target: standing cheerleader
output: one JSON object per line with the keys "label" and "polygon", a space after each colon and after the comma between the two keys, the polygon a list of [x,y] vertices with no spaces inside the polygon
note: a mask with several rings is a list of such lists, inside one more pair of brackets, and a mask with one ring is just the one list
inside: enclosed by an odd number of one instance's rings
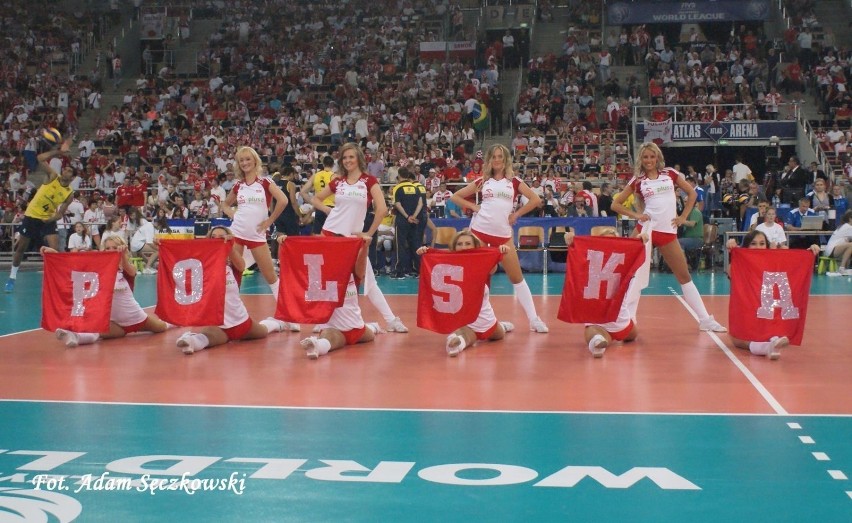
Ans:
{"label": "standing cheerleader", "polygon": [[[495,144],[488,149],[485,156],[482,179],[472,182],[452,195],[451,200],[459,206],[474,212],[470,226],[470,230],[485,246],[498,247],[505,244],[507,250],[501,263],[514,288],[515,293],[527,315],[530,323],[530,330],[541,333],[548,333],[548,327],[537,314],[530,289],[524,279],[519,260],[513,241],[513,227],[519,217],[539,207],[540,197],[519,178],[514,175],[511,156],[509,150],[501,144]],[[527,198],[527,203],[513,213],[514,202],[519,194]],[[466,199],[472,197],[479,192],[482,204],[478,205]]]}
{"label": "standing cheerleader", "polygon": [[[615,198],[611,210],[639,221],[638,228],[640,232],[647,228],[652,231],[651,238],[653,246],[658,248],[663,258],[674,274],[681,286],[684,299],[699,317],[699,327],[701,331],[727,332],[726,328],[717,322],[707,311],[700,295],[690,276],[686,258],[677,238],[677,228],[685,223],[697,199],[697,194],[691,184],[686,181],[683,174],[672,168],[665,167],[664,155],[656,144],[649,142],[640,146],[634,170],[634,175],[627,186]],[[634,193],[644,200],[644,211],[634,211],[622,205]],[[687,200],[680,216],[676,211],[676,187],[687,193]]]}
{"label": "standing cheerleader", "polygon": [[[387,206],[380,186],[376,178],[366,173],[366,160],[363,152],[359,146],[353,143],[348,143],[341,146],[338,174],[333,177],[327,186],[311,198],[314,208],[328,215],[322,227],[322,234],[329,236],[359,236],[372,238],[387,213]],[[405,333],[409,330],[392,311],[376,281],[372,268],[367,260],[368,268],[364,277],[365,294],[387,322],[387,331],[392,332]],[[370,204],[374,210],[374,218],[368,229],[364,232],[367,213]],[[335,196],[335,207],[328,207],[323,201],[331,195]]]}
{"label": "standing cheerleader", "polygon": [[[262,165],[260,157],[253,148],[245,146],[238,149],[235,158],[234,172],[239,180],[227,196],[222,210],[232,221],[231,229],[235,238],[237,251],[241,257],[245,247],[249,248],[262,274],[269,285],[276,302],[278,298],[278,279],[265,233],[283,211],[288,202],[288,198],[270,178],[262,176]],[[275,204],[270,216],[269,209],[274,198]]]}

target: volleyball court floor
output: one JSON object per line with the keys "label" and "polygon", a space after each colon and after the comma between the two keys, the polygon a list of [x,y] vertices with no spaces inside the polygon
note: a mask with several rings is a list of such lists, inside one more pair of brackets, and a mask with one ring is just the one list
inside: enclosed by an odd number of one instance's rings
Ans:
{"label": "volleyball court floor", "polygon": [[[16,291],[0,299],[0,521],[414,521],[852,521],[852,342],[852,278],[814,277],[803,346],[786,348],[777,362],[733,348],[726,335],[698,332],[697,321],[672,289],[679,289],[671,275],[654,275],[639,305],[637,342],[611,346],[601,360],[592,359],[582,339],[582,327],[556,321],[564,275],[528,275],[540,314],[550,325],[550,334],[532,333],[504,275],[497,275],[491,288],[497,318],[513,321],[518,328],[503,341],[478,345],[451,359],[446,356],[443,336],[416,328],[416,281],[379,279],[391,305],[412,331],[407,334],[381,334],[375,342],[346,348],[311,362],[297,343],[311,329],[184,355],[174,345],[183,328],[66,350],[51,334],[39,329],[41,274],[20,273]],[[709,310],[727,325],[728,283],[724,276],[703,273],[695,278]],[[256,320],[270,315],[274,302],[257,275],[244,279],[244,300]],[[136,295],[144,307],[155,303],[155,276],[138,277]],[[378,313],[363,299],[364,319],[375,321]]]}

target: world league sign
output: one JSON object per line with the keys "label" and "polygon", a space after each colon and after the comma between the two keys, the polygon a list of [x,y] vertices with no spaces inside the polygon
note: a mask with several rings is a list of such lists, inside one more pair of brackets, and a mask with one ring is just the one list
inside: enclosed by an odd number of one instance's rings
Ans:
{"label": "world league sign", "polygon": [[691,2],[650,0],[640,0],[629,2],[617,2],[607,5],[607,20],[610,25],[637,24],[720,22],[749,21],[763,21],[769,18],[771,8],[769,0],[751,0],[741,1],[731,0],[695,1]]}

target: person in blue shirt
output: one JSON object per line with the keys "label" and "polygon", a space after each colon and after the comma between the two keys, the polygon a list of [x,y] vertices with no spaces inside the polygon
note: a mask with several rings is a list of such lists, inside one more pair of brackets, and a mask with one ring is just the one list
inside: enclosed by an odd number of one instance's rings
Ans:
{"label": "person in blue shirt", "polygon": [[[802,229],[802,216],[816,216],[817,214],[810,207],[810,199],[806,197],[798,199],[799,206],[790,212],[786,224],[785,229],[792,231],[798,231]],[[800,236],[796,235],[790,237],[789,242],[790,248],[805,248],[814,243],[818,243],[818,238],[815,236]]]}
{"label": "person in blue shirt", "polygon": [[445,218],[465,218],[464,210],[461,209],[461,207],[450,199],[445,202]]}

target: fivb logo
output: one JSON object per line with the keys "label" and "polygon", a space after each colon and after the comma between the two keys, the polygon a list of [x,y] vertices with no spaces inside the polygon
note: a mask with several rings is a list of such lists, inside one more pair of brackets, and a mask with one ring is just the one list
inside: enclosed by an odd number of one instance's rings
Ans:
{"label": "fivb logo", "polygon": [[587,253],[587,260],[589,263],[589,277],[588,282],[583,291],[583,299],[594,300],[601,299],[600,290],[602,284],[606,283],[606,294],[603,298],[612,299],[620,286],[622,275],[616,272],[619,266],[623,265],[625,261],[625,254],[617,252],[611,254],[609,258],[605,261],[605,253],[602,251],[590,250]]}
{"label": "fivb logo", "polygon": [[13,488],[0,488],[0,521],[6,522],[55,521],[62,523],[68,523],[74,521],[82,512],[82,505],[75,499],[66,495],[51,491]]}

